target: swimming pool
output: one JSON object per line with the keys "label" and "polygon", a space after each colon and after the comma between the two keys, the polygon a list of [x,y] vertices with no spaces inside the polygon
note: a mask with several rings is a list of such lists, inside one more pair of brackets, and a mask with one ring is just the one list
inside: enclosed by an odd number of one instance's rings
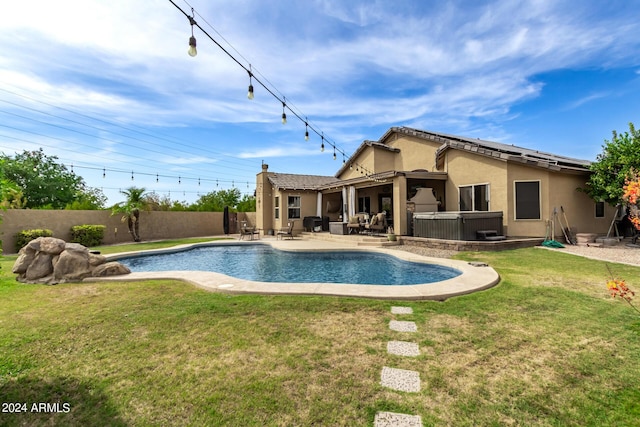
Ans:
{"label": "swimming pool", "polygon": [[410,285],[439,282],[459,276],[461,272],[454,268],[432,264],[406,261],[385,254],[359,251],[282,251],[266,245],[222,245],[199,247],[179,252],[151,255],[147,255],[118,259],[121,263],[127,266],[134,272],[165,271],[211,271],[242,279],[261,282],[336,283],[387,285]]}

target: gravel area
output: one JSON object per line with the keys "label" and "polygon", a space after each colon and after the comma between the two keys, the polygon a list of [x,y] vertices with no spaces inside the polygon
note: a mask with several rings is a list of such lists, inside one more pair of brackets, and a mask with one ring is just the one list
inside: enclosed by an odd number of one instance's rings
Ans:
{"label": "gravel area", "polygon": [[548,249],[551,250],[568,253],[593,259],[640,266],[640,246],[628,246],[628,242],[624,241],[614,246],[599,246],[565,245],[565,248],[553,249]]}
{"label": "gravel area", "polygon": [[[640,266],[640,245],[634,246],[630,244],[630,239],[626,239],[616,245],[612,246],[598,246],[592,245],[588,246],[578,245],[565,245],[565,248],[549,248],[538,246],[537,248],[567,253],[594,259],[632,265],[636,266]],[[446,258],[452,257],[457,251],[405,245],[401,245],[393,248],[429,257]]]}

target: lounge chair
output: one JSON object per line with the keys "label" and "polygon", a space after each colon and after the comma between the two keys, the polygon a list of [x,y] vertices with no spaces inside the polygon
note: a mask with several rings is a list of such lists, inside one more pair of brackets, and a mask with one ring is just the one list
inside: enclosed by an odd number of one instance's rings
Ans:
{"label": "lounge chair", "polygon": [[367,230],[371,233],[377,233],[375,234],[385,233],[387,229],[386,212],[382,212],[372,216],[370,224],[367,226]]}
{"label": "lounge chair", "polygon": [[294,238],[293,233],[294,221],[289,221],[288,224],[287,228],[282,229],[277,232],[276,237],[277,239],[282,238],[284,238],[284,236],[289,236],[291,240],[292,239]]}

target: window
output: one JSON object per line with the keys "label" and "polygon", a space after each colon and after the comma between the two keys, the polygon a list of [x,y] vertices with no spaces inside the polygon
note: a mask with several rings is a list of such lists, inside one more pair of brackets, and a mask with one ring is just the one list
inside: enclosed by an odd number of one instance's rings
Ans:
{"label": "window", "polygon": [[288,196],[288,219],[297,219],[301,218],[301,196]]}
{"label": "window", "polygon": [[371,209],[370,197],[366,196],[367,197],[359,197],[358,200],[358,212],[365,212],[369,213],[371,212],[370,207]]}
{"label": "window", "polygon": [[541,219],[540,192],[540,181],[520,181],[515,183],[515,220],[530,219]]}
{"label": "window", "polygon": [[275,197],[274,207],[274,211],[275,219],[279,219],[280,217],[280,197],[278,196]]}
{"label": "window", "polygon": [[598,218],[603,218],[605,215],[605,203],[604,201],[600,201],[595,203],[595,217]]}
{"label": "window", "polygon": [[459,187],[459,197],[460,211],[489,211],[489,184],[478,184],[480,185],[475,185]]}

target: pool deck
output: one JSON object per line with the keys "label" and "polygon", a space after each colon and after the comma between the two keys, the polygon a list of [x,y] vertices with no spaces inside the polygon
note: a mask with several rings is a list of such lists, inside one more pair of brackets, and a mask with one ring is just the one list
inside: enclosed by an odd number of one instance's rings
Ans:
{"label": "pool deck", "polygon": [[137,252],[131,252],[106,255],[107,260],[112,261],[125,257],[145,255],[153,253],[170,253],[200,246],[268,244],[277,249],[287,251],[359,251],[385,253],[407,261],[432,263],[461,270],[462,274],[454,278],[434,283],[411,285],[370,285],[352,284],[259,282],[236,278],[215,272],[188,271],[136,272],[123,276],[84,279],[87,281],[135,281],[155,279],[168,279],[185,281],[208,291],[238,294],[291,295],[313,295],[354,297],[401,300],[420,300],[424,299],[441,300],[489,288],[497,284],[501,278],[494,269],[486,265],[476,265],[463,261],[440,258],[430,258],[403,251],[383,248],[363,248],[353,244],[300,239],[288,240],[277,240],[271,237],[253,241],[221,240],[215,242],[176,246],[171,248]]}

